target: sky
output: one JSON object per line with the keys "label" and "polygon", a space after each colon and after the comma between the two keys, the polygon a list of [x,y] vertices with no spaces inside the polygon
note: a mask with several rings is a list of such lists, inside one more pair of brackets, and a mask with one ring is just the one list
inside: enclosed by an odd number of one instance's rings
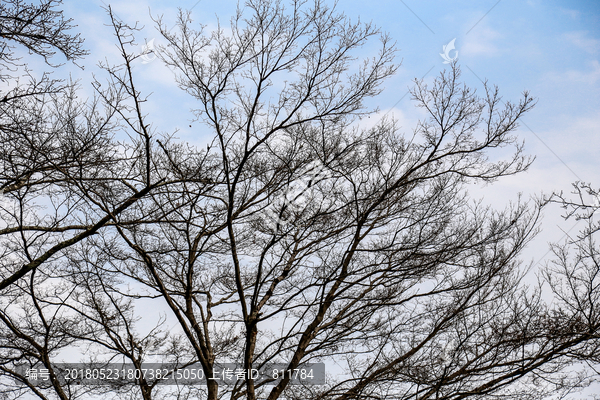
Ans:
{"label": "sky", "polygon": [[[378,115],[391,114],[397,118],[403,130],[410,134],[422,114],[411,101],[408,93],[416,77],[430,83],[442,70],[450,68],[441,53],[448,59],[457,58],[465,83],[482,93],[484,80],[499,87],[504,100],[518,101],[524,90],[537,99],[536,107],[523,117],[517,136],[525,141],[525,153],[537,157],[527,172],[503,179],[489,186],[472,188],[472,195],[495,207],[502,208],[522,194],[524,198],[563,191],[567,193],[572,190],[571,183],[577,181],[590,182],[596,188],[600,185],[600,1],[483,0],[479,1],[443,1],[389,0],[385,1],[339,0],[336,8],[355,21],[372,22],[397,42],[400,67],[395,75],[386,82],[384,92],[372,102],[382,110]],[[144,44],[154,39],[155,46],[164,43],[152,20],[162,14],[166,26],[175,26],[177,8],[191,10],[194,21],[215,28],[218,22],[226,26],[236,7],[236,1],[178,0],[168,2],[151,0],[125,1],[94,0],[89,1],[64,0],[64,13],[76,23],[90,53],[81,63],[83,70],[68,63],[55,73],[80,79],[83,93],[92,96],[91,78],[94,73],[101,81],[105,75],[95,66],[100,61],[118,62],[114,37],[105,8],[109,3],[117,17],[132,25],[137,22],[144,27],[137,38],[139,52]],[[155,129],[162,132],[176,132],[178,138],[195,143],[207,142],[208,136],[189,111],[196,106],[194,99],[177,88],[171,71],[152,55],[137,61],[135,68],[139,89],[150,96],[144,107]],[[545,210],[540,235],[530,244],[523,257],[526,262],[543,263],[549,260],[548,242],[561,242],[584,226],[572,220],[564,221],[559,206],[550,206]],[[448,45],[453,41],[454,50]]]}
{"label": "sky", "polygon": [[[600,173],[598,158],[600,144],[600,1],[550,1],[532,0],[433,1],[397,0],[379,1],[339,0],[336,8],[355,21],[371,22],[394,39],[399,50],[397,61],[402,63],[396,74],[385,83],[385,91],[370,104],[381,108],[379,115],[389,114],[397,118],[404,131],[410,134],[423,113],[415,108],[408,93],[416,78],[430,82],[442,71],[450,66],[444,60],[457,58],[466,84],[482,93],[484,80],[499,87],[504,100],[518,101],[524,90],[537,99],[536,107],[524,116],[517,134],[525,143],[525,152],[537,158],[527,172],[503,179],[488,187],[472,189],[472,195],[500,209],[522,192],[523,198],[562,191],[570,193],[574,181],[589,182],[600,188]],[[84,71],[65,64],[64,70],[81,81],[84,92],[91,95],[90,77],[94,74],[102,79],[95,64],[102,60],[118,62],[115,41],[105,8],[110,5],[117,17],[125,22],[143,27],[136,39],[141,53],[143,44],[152,41],[157,46],[164,42],[153,20],[162,15],[165,25],[174,27],[178,8],[191,11],[193,20],[212,29],[219,23],[226,27],[236,7],[237,1],[180,0],[175,2],[148,0],[135,2],[100,0],[86,2],[64,0],[64,13],[76,23],[91,54],[82,62]],[[154,129],[164,132],[177,132],[176,137],[193,143],[204,143],[209,137],[200,124],[192,122],[190,110],[196,106],[195,101],[176,86],[172,72],[151,54],[135,66],[139,88],[146,94],[152,93],[143,110],[151,116]],[[571,220],[563,221],[558,205],[546,208],[541,232],[524,255],[525,260],[542,263],[548,260],[548,243],[561,241],[582,227]]]}

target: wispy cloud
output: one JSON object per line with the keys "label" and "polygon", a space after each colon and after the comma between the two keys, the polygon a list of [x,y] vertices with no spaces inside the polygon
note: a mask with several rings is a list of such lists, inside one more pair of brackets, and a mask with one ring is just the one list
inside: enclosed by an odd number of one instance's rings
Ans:
{"label": "wispy cloud", "polygon": [[587,31],[572,31],[564,34],[564,38],[570,43],[576,47],[581,49],[591,54],[596,54],[600,52],[600,39],[595,38],[591,37]]}
{"label": "wispy cloud", "polygon": [[559,8],[561,12],[569,16],[571,19],[576,20],[580,17],[581,13],[579,10],[570,9],[562,8],[563,7]]}
{"label": "wispy cloud", "polygon": [[479,55],[490,56],[499,56],[501,52],[497,44],[499,39],[502,38],[502,34],[499,32],[487,26],[478,26],[476,30],[465,36],[461,48],[462,56],[469,56]]}
{"label": "wispy cloud", "polygon": [[590,63],[590,67],[585,70],[578,70],[572,69],[558,75],[554,75],[555,78],[559,80],[566,80],[577,83],[582,83],[588,85],[594,85],[600,81],[600,62],[597,60],[592,60]]}

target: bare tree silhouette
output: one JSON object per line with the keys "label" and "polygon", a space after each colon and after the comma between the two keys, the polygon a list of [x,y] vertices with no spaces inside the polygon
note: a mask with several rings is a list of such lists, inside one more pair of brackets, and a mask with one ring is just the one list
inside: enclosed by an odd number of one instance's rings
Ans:
{"label": "bare tree silhouette", "polygon": [[[176,71],[179,86],[199,102],[195,115],[203,124],[202,134],[212,139],[207,147],[196,147],[154,130],[143,111],[145,98],[134,83],[136,55],[129,52],[135,31],[109,11],[123,62],[120,66],[104,65],[109,82],[94,82],[98,99],[87,105],[76,103],[71,91],[52,98],[51,108],[24,107],[26,120],[2,114],[3,134],[13,134],[0,179],[11,205],[3,207],[2,297],[0,301],[0,371],[27,386],[27,379],[15,369],[18,363],[41,363],[50,369],[59,350],[81,344],[99,357],[127,359],[139,368],[151,352],[179,365],[197,362],[209,377],[218,363],[233,362],[249,370],[277,361],[292,370],[310,361],[336,365],[323,386],[292,385],[289,377],[265,383],[248,377],[229,387],[209,379],[205,387],[163,388],[141,378],[133,388],[81,387],[52,380],[46,388],[14,385],[4,392],[7,399],[28,391],[44,398],[72,399],[95,393],[133,398],[280,399],[534,399],[565,393],[589,383],[588,377],[568,369],[581,361],[596,362],[599,323],[593,273],[587,275],[588,290],[579,289],[564,256],[556,252],[571,291],[562,291],[549,272],[547,281],[568,307],[549,305],[540,288],[522,283],[528,268],[519,262],[520,252],[536,233],[543,201],[519,202],[497,211],[470,199],[466,184],[491,181],[526,170],[531,161],[514,135],[520,117],[535,104],[527,92],[519,102],[501,105],[498,88],[487,86],[481,96],[460,82],[460,69],[455,62],[430,85],[417,80],[411,98],[427,114],[408,135],[389,117],[367,127],[361,120],[377,114],[365,102],[380,93],[384,81],[396,71],[393,41],[370,24],[356,23],[321,2],[248,1],[227,27],[210,32],[193,27],[189,14],[180,13],[178,28],[172,31],[157,21],[167,45],[157,50],[159,58]],[[138,333],[139,301],[166,304],[175,327],[168,332],[160,322],[148,335]],[[56,204],[54,218],[41,217],[32,206],[42,194]],[[33,120],[43,128],[41,138],[31,136]],[[116,140],[113,136],[118,129],[126,130],[129,140]],[[507,157],[498,161],[497,148]],[[377,49],[369,43],[379,37]]]}

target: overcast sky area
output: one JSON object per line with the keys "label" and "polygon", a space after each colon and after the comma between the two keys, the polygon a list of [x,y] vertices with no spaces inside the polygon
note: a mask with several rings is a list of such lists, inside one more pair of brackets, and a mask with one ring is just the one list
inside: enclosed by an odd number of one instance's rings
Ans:
{"label": "overcast sky area", "polygon": [[[381,109],[379,116],[394,115],[405,133],[411,134],[423,112],[415,108],[408,92],[416,77],[430,83],[442,71],[449,68],[440,54],[453,39],[455,49],[445,53],[448,58],[457,57],[465,83],[483,93],[483,79],[498,87],[504,100],[518,101],[525,90],[538,100],[535,108],[524,116],[516,135],[525,141],[525,153],[537,157],[529,171],[497,182],[486,188],[473,187],[472,195],[501,209],[521,193],[525,199],[557,191],[571,192],[571,183],[579,180],[600,187],[600,12],[600,1],[552,1],[530,0],[434,1],[398,0],[378,1],[340,0],[336,8],[354,20],[371,21],[395,41],[399,50],[397,57],[401,65],[396,75],[387,81],[383,93],[370,104]],[[110,4],[117,17],[132,25],[137,22],[144,27],[137,38],[137,52],[141,51],[144,43],[153,40],[155,47],[165,43],[151,17],[163,16],[163,22],[169,27],[175,27],[177,8],[191,9],[193,22],[205,24],[207,30],[214,29],[219,21],[226,28],[237,4],[233,1],[211,2],[205,0],[145,1],[88,1],[64,0],[65,16],[73,19],[90,53],[81,63],[86,68],[82,71],[68,63],[54,74],[58,76],[70,76],[81,81],[83,92],[91,96],[93,92],[90,82],[94,73],[101,83],[107,76],[95,66],[100,60],[119,63],[114,33],[104,7]],[[196,101],[177,87],[171,71],[151,54],[136,60],[135,70],[138,88],[145,94],[153,93],[143,107],[156,131],[175,133],[182,140],[203,145],[214,134],[199,122],[194,122],[190,109],[197,107]],[[522,256],[525,261],[544,262],[549,260],[548,243],[564,240],[566,231],[572,236],[585,224],[561,220],[561,208],[552,205],[545,210],[541,233]],[[46,68],[42,62],[32,66],[36,72]]]}
{"label": "overcast sky area", "polygon": [[[400,66],[396,75],[387,81],[384,92],[369,105],[381,108],[381,115],[395,116],[404,132],[410,134],[423,113],[415,108],[408,92],[415,78],[424,78],[427,83],[449,66],[441,55],[444,46],[454,40],[455,49],[447,52],[447,58],[458,58],[465,83],[483,93],[482,79],[499,87],[504,100],[517,101],[526,89],[537,99],[537,106],[523,118],[517,135],[525,141],[525,152],[537,158],[528,172],[501,180],[482,190],[473,188],[473,196],[485,196],[485,202],[501,208],[522,193],[524,198],[559,191],[569,192],[573,181],[591,182],[595,187],[600,186],[599,157],[600,141],[600,1],[497,0],[489,1],[375,1],[341,0],[336,8],[354,20],[372,22],[397,42]],[[193,22],[205,24],[208,31],[220,24],[226,28],[237,4],[233,1],[215,2],[182,0],[172,3],[157,1],[132,2],[85,1],[65,0],[65,15],[74,19],[91,54],[81,63],[87,67],[82,71],[67,65],[58,74],[68,72],[81,81],[85,92],[91,94],[90,77],[94,72],[100,81],[105,77],[95,66],[98,61],[119,62],[112,27],[107,26],[109,19],[103,8],[110,4],[116,16],[125,22],[145,26],[137,38],[137,51],[142,51],[142,45],[153,40],[156,47],[165,43],[152,19],[162,15],[164,24],[174,29],[178,9],[191,10]],[[174,132],[182,140],[201,144],[213,135],[199,122],[192,123],[191,109],[197,106],[196,101],[176,86],[172,73],[153,53],[137,60],[135,68],[138,87],[146,94],[152,93],[144,108],[157,132]],[[566,231],[574,235],[580,227],[572,220],[562,221],[560,207],[550,207],[546,210],[541,233],[523,256],[528,261],[543,262],[549,258],[547,242],[564,240]]]}

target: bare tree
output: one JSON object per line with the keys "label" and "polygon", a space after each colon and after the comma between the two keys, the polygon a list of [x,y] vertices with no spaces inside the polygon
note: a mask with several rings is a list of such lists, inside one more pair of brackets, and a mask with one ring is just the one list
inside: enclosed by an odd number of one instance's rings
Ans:
{"label": "bare tree", "polygon": [[[35,73],[26,68],[23,76],[18,75],[22,64],[13,44],[20,44],[31,52],[43,56],[48,65],[57,50],[69,60],[75,60],[86,54],[79,36],[70,34],[71,20],[66,20],[57,8],[60,2],[51,0],[35,5],[17,1],[3,2],[0,6],[0,27],[2,36],[0,62],[2,79],[6,81],[7,87],[0,100],[0,213],[2,220],[0,227],[0,321],[0,373],[26,385],[19,388],[12,380],[2,381],[1,398],[19,398],[27,388],[41,398],[73,399],[84,396],[90,391],[63,384],[58,378],[51,362],[62,351],[94,340],[101,347],[116,346],[110,335],[111,324],[98,325],[103,320],[97,315],[111,311],[91,307],[85,315],[78,311],[84,309],[78,299],[86,297],[75,290],[82,280],[66,279],[61,264],[69,254],[69,248],[91,237],[136,201],[149,193],[158,183],[145,180],[144,166],[149,156],[144,150],[120,145],[114,137],[122,128],[116,117],[118,111],[103,106],[98,98],[87,101],[78,98],[79,87],[74,83],[51,79],[46,71],[36,78]],[[49,371],[50,381],[46,387],[33,387],[17,367],[23,365],[41,365]],[[127,312],[128,303],[119,297],[116,302],[123,317],[115,323],[117,329],[132,323]],[[132,360],[137,356],[127,347],[120,347],[120,351]],[[42,264],[49,270],[35,273]],[[88,283],[87,299],[94,296],[89,292],[92,283]],[[107,289],[102,294],[110,298],[111,291]],[[110,287],[108,280],[103,285]]]}
{"label": "bare tree", "polygon": [[[0,290],[4,289],[68,247],[94,234],[118,214],[149,192],[154,186],[148,181],[140,188],[134,171],[128,178],[119,171],[118,177],[111,168],[124,168],[123,162],[132,158],[118,154],[127,150],[117,145],[113,138],[119,126],[114,109],[102,108],[97,99],[85,103],[77,98],[78,86],[74,83],[51,79],[45,72],[37,79],[28,71],[24,77],[11,78],[9,89],[0,96],[0,140],[3,144],[0,160],[0,192],[5,200],[15,200],[10,205],[2,206],[4,226],[0,227],[0,238],[3,242],[0,276]],[[32,52],[43,56],[48,61],[56,49],[72,60],[87,54],[82,48],[82,39],[67,32],[73,26],[55,8],[60,2],[50,0],[42,2],[39,6],[27,5],[20,1],[3,2],[0,9],[0,27],[3,39],[0,63],[17,65],[18,59],[13,54],[10,41],[22,44]],[[32,212],[43,201],[51,202],[56,215]],[[136,156],[133,162],[148,163]],[[106,183],[118,181],[121,187]]]}
{"label": "bare tree", "polygon": [[[20,57],[14,55],[15,43],[25,47],[29,52],[42,56],[47,63],[51,66],[50,60],[58,51],[68,60],[72,61],[89,54],[83,47],[83,40],[79,34],[72,34],[68,31],[74,27],[71,19],[65,19],[61,10],[57,9],[63,1],[57,0],[43,0],[38,4],[28,4],[21,0],[5,0],[0,5],[0,61],[0,66],[9,70],[20,66]],[[6,79],[5,71],[1,72],[0,79]]]}
{"label": "bare tree", "polygon": [[[102,283],[92,269],[86,273],[76,255],[80,244],[91,254],[89,240],[130,206],[163,182],[149,182],[150,153],[146,145],[150,137],[133,127],[134,134],[142,133],[141,142],[134,139],[124,144],[115,139],[118,133],[130,127],[131,119],[118,117],[129,111],[127,100],[138,106],[142,102],[131,79],[112,83],[110,91],[98,91],[100,97],[87,101],[78,99],[78,85],[50,79],[46,72],[38,80],[27,70],[26,79],[9,77],[9,88],[0,104],[0,136],[2,143],[0,181],[1,243],[0,280],[0,375],[17,380],[2,381],[1,398],[20,398],[28,389],[41,398],[75,399],[87,396],[91,392],[106,392],[106,388],[81,389],[61,381],[52,363],[62,351],[92,344],[92,353],[107,352],[113,359],[117,354],[139,366],[142,355],[136,341],[151,342],[158,331],[152,331],[148,340],[136,334],[131,299],[124,297],[115,289],[110,276],[104,273]],[[59,49],[69,60],[84,56],[81,39],[66,32],[71,26],[54,7],[60,2],[48,1],[38,7],[19,2],[2,3],[3,38],[22,44],[48,60]],[[32,386],[19,366],[44,366],[50,377],[48,384],[41,387]],[[2,62],[19,67],[8,42],[3,42]],[[149,383],[140,380],[138,388],[144,398],[149,398]],[[136,125],[146,127],[141,114],[136,114]],[[125,391],[113,390],[117,394],[134,393],[127,387]],[[126,45],[118,34],[122,50]]]}
{"label": "bare tree", "polygon": [[[600,227],[597,211],[600,207],[600,191],[589,183],[576,182],[572,185],[574,198],[565,196],[562,192],[553,194],[548,202],[560,204],[567,212],[562,216],[566,219],[574,219],[585,225],[574,236],[567,233],[563,243],[555,243],[550,247],[554,256],[553,260],[547,263],[540,277],[552,293],[555,306],[555,318],[561,318],[565,321],[577,321],[583,334],[593,337],[598,337],[598,304],[600,300],[600,248],[596,240]],[[584,342],[573,348],[565,349],[563,356],[580,369],[579,378],[584,383],[597,382],[600,349],[596,340]]]}
{"label": "bare tree", "polygon": [[[365,102],[380,93],[383,82],[396,71],[394,43],[370,24],[355,23],[322,3],[255,0],[238,11],[229,28],[206,33],[193,27],[189,14],[181,13],[175,32],[158,25],[168,44],[159,51],[163,61],[176,71],[179,85],[199,102],[195,114],[202,123],[210,144],[200,148],[154,131],[142,110],[145,99],[134,83],[136,56],[127,51],[136,31],[111,15],[123,64],[105,67],[109,84],[95,84],[99,102],[115,122],[129,133],[129,143],[105,137],[102,152],[89,164],[70,169],[50,181],[78,206],[66,214],[88,221],[91,210],[106,216],[95,231],[31,269],[51,286],[54,279],[71,289],[59,302],[46,295],[44,302],[70,310],[67,316],[80,323],[68,340],[95,346],[109,356],[124,356],[140,365],[148,352],[160,352],[185,363],[198,362],[208,378],[220,362],[234,362],[247,370],[278,361],[290,371],[308,362],[325,362],[331,369],[324,386],[293,386],[289,376],[267,382],[247,377],[228,387],[210,379],[204,389],[162,393],[159,397],[222,399],[433,399],[494,398],[539,399],[566,393],[590,382],[569,368],[581,360],[595,362],[599,322],[594,295],[583,303],[578,288],[563,293],[564,301],[585,306],[557,308],[544,301],[540,287],[529,287],[522,281],[529,268],[519,262],[519,254],[535,233],[543,202],[518,202],[496,211],[468,198],[467,183],[491,181],[526,170],[532,160],[523,154],[521,142],[514,136],[518,121],[535,103],[526,92],[518,103],[501,104],[498,88],[487,86],[481,96],[460,82],[460,68],[454,63],[430,85],[417,80],[411,97],[427,114],[410,135],[402,132],[391,117],[366,125],[365,117],[377,115]],[[176,330],[138,335],[134,303],[139,300],[166,303]],[[24,234],[26,203],[21,200],[19,212],[12,212],[12,260],[47,244]],[[40,299],[17,278],[4,287],[34,303]],[[154,398],[157,388],[139,380],[137,395],[145,399]],[[3,303],[2,314],[8,320],[13,310]],[[509,156],[497,162],[496,149]],[[369,39],[381,39],[375,49]]]}

